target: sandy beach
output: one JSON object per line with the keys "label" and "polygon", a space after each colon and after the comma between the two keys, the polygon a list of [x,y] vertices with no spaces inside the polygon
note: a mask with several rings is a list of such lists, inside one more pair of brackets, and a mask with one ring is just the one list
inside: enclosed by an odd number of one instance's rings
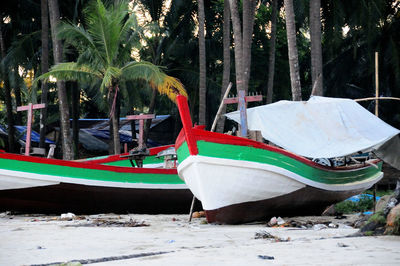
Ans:
{"label": "sandy beach", "polygon": [[[331,222],[337,228],[326,228],[318,230],[311,228],[297,228],[291,227],[277,228],[267,227],[265,223],[238,225],[226,225],[206,224],[205,218],[195,219],[188,223],[188,215],[121,215],[109,214],[78,216],[71,220],[61,220],[60,216],[22,215],[12,215],[3,212],[0,216],[0,265],[45,265],[57,263],[76,261],[82,264],[105,265],[261,265],[269,264],[284,265],[400,265],[400,236],[347,237],[358,230],[345,225],[348,220],[337,220],[332,217],[301,217],[297,220],[317,219]],[[265,236],[269,234],[275,238],[264,238],[255,236]]]}

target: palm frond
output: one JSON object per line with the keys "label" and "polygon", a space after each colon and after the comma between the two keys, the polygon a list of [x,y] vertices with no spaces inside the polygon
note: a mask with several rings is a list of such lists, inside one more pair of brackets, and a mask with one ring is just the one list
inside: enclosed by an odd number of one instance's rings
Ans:
{"label": "palm frond", "polygon": [[64,39],[66,44],[72,46],[79,51],[83,46],[85,50],[90,50],[92,55],[96,56],[97,60],[102,60],[104,65],[105,60],[102,56],[97,49],[92,37],[83,27],[77,25],[73,25],[69,23],[63,22],[58,28],[58,32],[57,36],[61,39]]}
{"label": "palm frond", "polygon": [[51,76],[57,79],[67,81],[79,81],[85,83],[91,83],[95,79],[102,79],[103,77],[102,73],[98,71],[94,70],[88,65],[79,65],[74,62],[70,62],[66,63],[61,63],[53,66],[50,71],[36,78],[33,83],[33,86],[36,87],[39,80],[48,82]]}
{"label": "palm frond", "polygon": [[104,76],[102,82],[100,86],[100,91],[105,92],[105,89],[110,87],[113,85],[112,83],[114,79],[118,79],[121,74],[121,70],[117,68],[113,67],[109,67],[104,74]]}
{"label": "palm frond", "polygon": [[154,83],[157,86],[163,82],[164,80],[165,75],[160,69],[160,67],[153,64],[149,62],[143,61],[139,62],[130,62],[123,67],[122,70],[122,77],[127,80],[131,80],[140,79],[145,80],[145,81]]}
{"label": "palm frond", "polygon": [[167,96],[171,101],[176,102],[176,96],[178,95],[182,95],[186,97],[188,97],[186,90],[184,88],[183,84],[177,79],[173,77],[166,75],[165,74],[164,80],[161,84],[157,85],[150,83],[152,87],[157,89],[160,94],[163,94]]}

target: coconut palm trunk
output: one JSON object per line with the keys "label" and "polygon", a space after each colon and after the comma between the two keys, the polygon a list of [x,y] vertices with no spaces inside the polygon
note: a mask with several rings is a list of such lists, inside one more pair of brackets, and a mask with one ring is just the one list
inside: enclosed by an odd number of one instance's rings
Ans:
{"label": "coconut palm trunk", "polygon": [[323,70],[322,47],[321,38],[321,19],[320,14],[321,4],[321,0],[310,0],[310,27],[311,49],[311,67],[313,95],[323,96],[323,80],[322,76]]}
{"label": "coconut palm trunk", "polygon": [[[221,101],[227,88],[230,81],[230,42],[231,44],[230,37],[230,12],[229,1],[225,0],[224,3],[224,13],[223,36],[223,77],[221,91]],[[221,133],[224,131],[225,119],[227,119],[223,115],[226,111],[226,105],[223,105],[222,114],[219,119],[217,126],[217,130],[216,131]]]}
{"label": "coconut palm trunk", "polygon": [[292,94],[292,100],[297,101],[302,101],[301,91],[301,87],[299,69],[298,56],[298,52],[296,42],[296,36],[295,17],[293,4],[293,0],[284,0],[286,19],[286,28],[288,44],[288,52],[289,60],[290,74]]}
{"label": "coconut palm trunk", "polygon": [[[72,139],[71,141],[69,114],[68,100],[66,91],[65,82],[58,80],[57,82],[59,106],[60,116],[60,124],[62,140],[63,159],[68,160],[73,160]],[[56,64],[61,63],[62,61],[62,45],[61,41],[57,37],[57,27],[59,23],[60,19],[58,0],[49,0],[49,8],[51,31],[52,36],[53,50],[54,60]]]}
{"label": "coconut palm trunk", "polygon": [[271,26],[271,36],[270,41],[269,60],[268,73],[267,94],[267,104],[272,103],[273,95],[274,74],[275,72],[275,60],[276,38],[276,30],[277,10],[277,6],[278,0],[272,0],[272,5]]}
{"label": "coconut palm trunk", "polygon": [[[42,44],[41,65],[41,74],[48,72],[49,66],[49,49],[48,45],[49,39],[49,26],[48,9],[48,5],[47,0],[41,0],[41,40]],[[42,82],[41,85],[42,94],[41,95],[41,103],[46,104],[45,108],[40,109],[40,136],[39,147],[44,148],[45,146],[45,138],[47,122],[47,104],[48,86],[47,82]]]}
{"label": "coconut palm trunk", "polygon": [[[121,150],[119,132],[119,120],[117,106],[118,89],[118,85],[114,85],[116,86],[110,88],[110,98],[109,100],[111,104],[110,106],[111,110],[110,113],[112,122],[112,126],[113,150],[114,154],[120,154]],[[134,134],[134,132],[132,129],[132,134]]]}
{"label": "coconut palm trunk", "polygon": [[243,90],[243,52],[242,37],[241,22],[239,14],[238,6],[236,0],[229,0],[230,4],[230,8],[234,35],[235,53],[235,60],[236,82],[236,87],[237,91]]}
{"label": "coconut palm trunk", "polygon": [[14,126],[14,121],[13,116],[12,107],[11,88],[10,88],[8,72],[5,67],[4,62],[1,62],[2,59],[4,59],[6,52],[5,42],[4,42],[2,25],[3,23],[3,18],[0,14],[0,54],[1,52],[0,64],[1,69],[0,70],[2,72],[4,79],[4,97],[6,105],[7,120],[8,128],[8,146],[9,152],[15,152],[14,139],[14,135],[15,131]]}
{"label": "coconut palm trunk", "polygon": [[244,78],[243,84],[243,88],[247,95],[250,76],[251,58],[251,50],[253,30],[255,16],[255,12],[256,6],[257,1],[243,1],[243,80]]}
{"label": "coconut palm trunk", "polygon": [[206,59],[205,36],[205,19],[204,4],[204,0],[198,0],[198,8],[199,30],[199,124],[206,125]]}

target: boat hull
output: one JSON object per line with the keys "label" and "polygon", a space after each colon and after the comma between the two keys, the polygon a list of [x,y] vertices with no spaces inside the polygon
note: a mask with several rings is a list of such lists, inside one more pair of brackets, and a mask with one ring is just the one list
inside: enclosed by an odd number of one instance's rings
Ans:
{"label": "boat hull", "polygon": [[183,127],[175,143],[179,163],[178,174],[186,183],[196,197],[201,201],[209,222],[227,223],[233,224],[267,219],[271,216],[281,216],[301,214],[320,214],[325,207],[367,189],[383,177],[381,170],[382,164],[381,160],[372,160],[362,163],[340,167],[329,167],[320,165],[306,158],[274,146],[248,139],[204,130],[204,126],[192,126],[187,100],[184,96],[178,96],[177,101]]}
{"label": "boat hull", "polygon": [[106,213],[110,212],[123,214],[130,213],[146,213],[150,214],[165,213],[187,213],[190,208],[191,201],[193,196],[189,189],[158,189],[128,188],[85,185],[70,183],[61,183],[54,185],[6,190],[0,190],[0,211],[13,211],[27,213],[59,214],[61,213],[72,212],[76,214],[85,214]]}
{"label": "boat hull", "polygon": [[267,199],[230,205],[216,209],[205,211],[208,222],[212,223],[233,224],[238,224],[256,221],[267,221],[272,217],[276,216],[289,217],[304,215],[320,215],[325,210],[327,206],[346,199],[354,195],[361,193],[364,190],[338,191],[327,191],[308,186],[287,194]]}
{"label": "boat hull", "polygon": [[162,165],[162,159],[156,158],[157,152],[170,146],[151,150],[149,158],[145,160],[144,168],[132,167],[130,161],[118,155],[110,156],[93,160],[79,161],[65,161],[4,153],[0,153],[0,211],[18,211],[40,213],[54,213],[67,212],[86,213],[109,212],[124,213],[128,212],[143,213],[168,213],[187,212],[190,207],[192,194],[183,181],[178,177],[176,169],[166,169],[150,166]]}
{"label": "boat hull", "polygon": [[326,207],[366,190],[383,177],[381,171],[365,171],[370,167],[366,166],[364,170],[352,170],[343,172],[341,178],[346,179],[351,179],[364,174],[365,178],[361,180],[356,179],[352,182],[329,184],[312,180],[283,168],[274,165],[255,162],[235,160],[197,155],[188,157],[178,166],[178,172],[196,197],[201,201],[207,217],[208,222],[213,222],[234,224],[268,219],[273,216],[285,216],[321,214]]}

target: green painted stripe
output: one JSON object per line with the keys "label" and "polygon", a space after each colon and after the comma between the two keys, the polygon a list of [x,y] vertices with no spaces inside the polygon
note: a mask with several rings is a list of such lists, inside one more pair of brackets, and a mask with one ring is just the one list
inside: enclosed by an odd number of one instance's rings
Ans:
{"label": "green painted stripe", "polygon": [[107,181],[115,182],[132,183],[159,184],[182,184],[184,183],[177,174],[164,174],[142,173],[126,173],[116,172],[98,169],[77,168],[75,167],[64,166],[48,164],[44,164],[29,162],[6,159],[0,158],[0,169],[11,170],[29,173],[42,174],[46,175],[59,176],[73,178],[78,178],[90,180]]}
{"label": "green painted stripe", "polygon": [[[127,167],[132,167],[130,162],[129,159],[125,159],[127,160],[121,160],[105,163],[103,164],[106,165],[116,166]],[[156,158],[156,155],[152,156],[147,156],[143,162],[144,166],[146,164],[152,164],[163,163],[163,159],[161,158]]]}
{"label": "green painted stripe", "polygon": [[[202,140],[197,142],[199,151],[199,155],[211,157],[254,162],[268,164],[282,168],[308,179],[318,182],[328,184],[345,184],[364,180],[379,174],[381,169],[382,163],[379,164],[379,170],[374,167],[370,167],[358,170],[336,171],[327,171],[312,167],[292,158],[279,153],[253,147],[223,144],[208,142]],[[179,163],[189,156],[186,142],[184,142],[177,152]]]}

